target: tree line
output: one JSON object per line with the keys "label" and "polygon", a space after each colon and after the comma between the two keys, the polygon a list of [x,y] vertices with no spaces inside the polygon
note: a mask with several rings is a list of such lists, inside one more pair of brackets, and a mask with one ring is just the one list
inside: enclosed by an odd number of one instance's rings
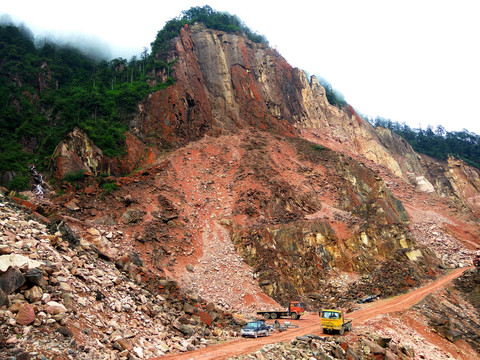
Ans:
{"label": "tree line", "polygon": [[[149,93],[173,84],[175,80],[170,75],[170,69],[174,62],[166,63],[153,60],[153,56],[146,49],[138,56],[134,56],[129,60],[121,58],[110,60],[98,60],[84,54],[74,47],[56,44],[46,40],[35,42],[34,36],[26,27],[3,23],[0,27],[0,179],[11,188],[21,189],[28,186],[28,163],[36,163],[40,170],[46,167],[49,159],[59,142],[64,139],[65,135],[76,127],[83,129],[94,142],[98,146],[109,156],[117,156],[123,154],[124,134],[135,111],[137,103]],[[168,75],[159,83],[156,73],[162,70]]]}
{"label": "tree line", "polygon": [[368,119],[375,127],[380,126],[391,130],[404,138],[412,147],[417,152],[425,154],[441,160],[446,160],[450,155],[463,160],[470,165],[480,169],[480,136],[467,130],[448,132],[444,127],[439,125],[434,129],[431,125],[424,129],[413,129],[404,123],[397,122],[377,116],[375,119]]}
{"label": "tree line", "polygon": [[179,17],[169,20],[165,25],[157,34],[156,39],[151,43],[152,53],[159,54],[161,58],[165,58],[170,41],[178,35],[181,28],[187,25],[191,25],[197,22],[202,23],[208,28],[229,33],[237,33],[246,37],[256,43],[261,43],[268,44],[266,37],[255,32],[248,28],[237,16],[224,12],[218,12],[207,5],[202,7],[193,7],[188,10],[182,12]]}
{"label": "tree line", "polygon": [[[71,46],[57,44],[47,40],[37,41],[27,27],[10,24],[0,24],[0,183],[19,190],[28,187],[29,181],[28,164],[35,163],[40,171],[46,167],[58,143],[64,139],[66,134],[76,127],[83,129],[94,142],[108,156],[121,156],[123,152],[125,131],[134,115],[137,104],[151,92],[175,84],[171,69],[176,60],[167,59],[166,51],[183,26],[202,21],[208,28],[245,35],[254,42],[267,43],[265,37],[253,32],[234,15],[214,11],[208,6],[191,8],[165,24],[151,44],[152,52],[146,48],[138,55],[130,59],[116,58],[112,60],[98,60]],[[372,121],[375,125],[389,128],[405,138],[415,150],[440,159],[453,155],[480,169],[480,154],[477,135],[466,131],[449,133],[442,128],[413,129],[388,120],[378,118]],[[342,109],[346,104],[344,96],[323,80],[328,102]]]}
{"label": "tree line", "polygon": [[108,156],[121,156],[124,148],[124,134],[139,102],[149,93],[174,84],[171,69],[175,62],[165,56],[173,38],[177,37],[182,26],[202,21],[209,28],[241,34],[256,42],[268,43],[264,37],[253,32],[236,16],[215,11],[208,6],[191,8],[165,24],[151,44],[152,50],[150,54],[147,48],[140,54],[129,59],[117,58],[110,60],[99,60],[85,54],[75,47],[57,44],[46,39],[36,40],[28,28],[10,23],[0,24],[0,183],[16,189],[28,187],[28,163],[36,163],[39,170],[44,169],[59,142],[76,127],[83,129],[92,140]]}

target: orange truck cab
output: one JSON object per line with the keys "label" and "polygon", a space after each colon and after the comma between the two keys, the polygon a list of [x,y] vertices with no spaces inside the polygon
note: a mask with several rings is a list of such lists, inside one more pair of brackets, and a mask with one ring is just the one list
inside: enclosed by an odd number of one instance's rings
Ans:
{"label": "orange truck cab", "polygon": [[304,315],[305,311],[303,303],[295,301],[290,302],[287,310],[281,311],[276,310],[262,311],[257,312],[257,314],[262,316],[266,319],[276,319],[282,317],[290,317],[294,320],[300,319],[301,316]]}

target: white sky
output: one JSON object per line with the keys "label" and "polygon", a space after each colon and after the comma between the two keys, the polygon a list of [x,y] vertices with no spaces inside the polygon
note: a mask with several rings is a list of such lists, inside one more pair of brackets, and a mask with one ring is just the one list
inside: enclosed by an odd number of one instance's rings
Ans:
{"label": "white sky", "polygon": [[406,123],[413,128],[442,125],[449,131],[468,130],[480,135],[480,112],[477,108],[480,98],[480,1],[476,0],[404,0],[400,1],[384,0],[311,0],[281,1],[223,0],[199,1],[177,0],[135,1],[87,0],[79,1],[57,0],[11,0],[0,5],[0,14],[9,14],[14,21],[24,23],[37,36],[47,33],[59,37],[66,35],[93,41],[105,50],[110,48],[111,58],[122,57],[129,59],[151,43],[166,22],[193,6],[209,5],[214,9],[236,15],[252,30],[266,36],[270,43],[292,66],[301,68],[310,74],[320,75],[332,84],[358,112],[371,117],[379,116]]}

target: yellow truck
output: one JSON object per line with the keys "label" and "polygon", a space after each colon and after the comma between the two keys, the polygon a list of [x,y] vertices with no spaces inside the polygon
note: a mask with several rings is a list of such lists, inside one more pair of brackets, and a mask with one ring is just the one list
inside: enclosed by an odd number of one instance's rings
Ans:
{"label": "yellow truck", "polygon": [[327,334],[336,331],[341,335],[343,335],[345,331],[352,331],[352,319],[345,319],[342,310],[322,309],[319,315],[321,318],[321,325],[323,333]]}

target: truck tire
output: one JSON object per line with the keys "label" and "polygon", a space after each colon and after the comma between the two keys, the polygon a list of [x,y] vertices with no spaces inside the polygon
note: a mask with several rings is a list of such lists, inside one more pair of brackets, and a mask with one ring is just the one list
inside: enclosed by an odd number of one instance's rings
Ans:
{"label": "truck tire", "polygon": [[323,334],[328,334],[329,332],[329,330],[325,328],[323,328],[322,331]]}
{"label": "truck tire", "polygon": [[291,319],[293,320],[297,320],[299,318],[298,314],[294,313],[291,314]]}
{"label": "truck tire", "polygon": [[273,319],[277,319],[278,316],[277,313],[270,313],[270,318]]}
{"label": "truck tire", "polygon": [[270,314],[269,313],[265,313],[263,314],[264,318],[268,320],[270,318]]}

